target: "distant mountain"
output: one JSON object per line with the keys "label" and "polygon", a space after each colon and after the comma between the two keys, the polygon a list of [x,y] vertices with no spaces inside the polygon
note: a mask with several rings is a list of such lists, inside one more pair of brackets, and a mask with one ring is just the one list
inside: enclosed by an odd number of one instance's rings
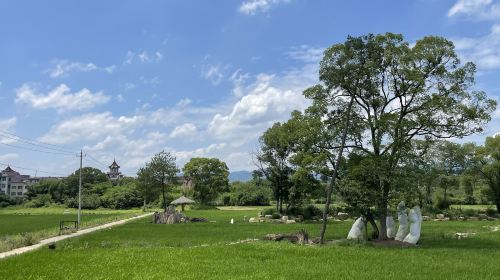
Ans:
{"label": "distant mountain", "polygon": [[229,180],[230,182],[239,181],[248,181],[252,179],[252,173],[249,171],[237,171],[233,172],[230,172],[229,176]]}

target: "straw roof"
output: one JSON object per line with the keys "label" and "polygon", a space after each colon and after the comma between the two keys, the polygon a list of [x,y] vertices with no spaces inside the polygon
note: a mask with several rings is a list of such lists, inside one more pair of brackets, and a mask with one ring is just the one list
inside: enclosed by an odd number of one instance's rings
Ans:
{"label": "straw roof", "polygon": [[173,205],[192,204],[193,204],[196,202],[183,196],[182,196],[177,199],[171,202],[170,204]]}

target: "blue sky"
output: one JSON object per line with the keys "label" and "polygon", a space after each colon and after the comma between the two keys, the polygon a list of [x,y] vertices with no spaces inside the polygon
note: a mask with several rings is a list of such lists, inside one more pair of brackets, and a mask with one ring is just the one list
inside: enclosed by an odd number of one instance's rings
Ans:
{"label": "blue sky", "polygon": [[[426,35],[441,35],[453,40],[463,60],[472,60],[478,64],[477,88],[500,100],[500,2],[491,0],[452,0],[372,1],[241,0],[229,1],[1,1],[0,6],[0,119],[0,163],[66,175],[78,168],[78,159],[71,153],[83,148],[88,154],[84,164],[104,169],[115,157],[126,174],[131,175],[155,153],[163,149],[174,153],[180,166],[194,156],[217,157],[225,161],[232,171],[253,169],[252,154],[256,149],[258,136],[274,122],[287,119],[293,109],[304,109],[308,104],[300,92],[317,82],[318,61],[324,48],[343,41],[349,35],[392,32],[403,34],[408,41],[413,42]],[[66,147],[70,153],[53,154],[54,149],[38,148],[5,136],[5,131],[31,139]],[[482,142],[485,136],[500,132],[500,113],[498,109],[484,135],[473,136],[464,140]],[[45,152],[22,149],[18,147],[41,149]],[[32,175],[32,170],[19,170]]]}

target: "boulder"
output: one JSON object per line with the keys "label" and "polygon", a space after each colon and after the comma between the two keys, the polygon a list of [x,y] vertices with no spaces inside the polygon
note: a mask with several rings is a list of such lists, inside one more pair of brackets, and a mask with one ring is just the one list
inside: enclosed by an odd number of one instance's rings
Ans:
{"label": "boulder", "polygon": [[445,218],[445,215],[443,214],[437,214],[436,217],[437,219],[441,219],[441,220]]}
{"label": "boulder", "polygon": [[282,216],[282,221],[286,222],[287,220],[288,222],[288,216]]}
{"label": "boulder", "polygon": [[342,212],[338,212],[337,214],[337,218],[341,220],[344,220],[349,218],[349,214],[347,213]]}
{"label": "boulder", "polygon": [[272,219],[272,215],[265,215],[265,218],[268,219]]}
{"label": "boulder", "polygon": [[488,220],[488,216],[485,214],[478,214],[479,221],[480,220]]}
{"label": "boulder", "polygon": [[252,217],[249,219],[250,224],[251,223],[255,223],[258,222],[256,218]]}
{"label": "boulder", "polygon": [[286,220],[286,222],[284,223],[289,224],[293,224],[297,222],[294,220]]}
{"label": "boulder", "polygon": [[430,221],[431,220],[430,216],[422,216],[422,220],[425,221]]}

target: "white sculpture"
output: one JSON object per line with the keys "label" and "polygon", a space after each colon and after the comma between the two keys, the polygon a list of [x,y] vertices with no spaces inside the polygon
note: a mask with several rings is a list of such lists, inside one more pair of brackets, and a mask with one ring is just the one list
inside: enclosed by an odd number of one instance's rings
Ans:
{"label": "white sculpture", "polygon": [[364,217],[360,217],[354,222],[348,235],[347,239],[359,239],[363,238],[363,236],[365,229],[365,219]]}
{"label": "white sculpture", "polygon": [[409,243],[412,244],[416,244],[418,241],[420,237],[422,218],[421,212],[419,207],[417,206],[416,206],[412,209],[411,209],[409,213],[410,231],[404,239],[403,242]]}
{"label": "white sculpture", "polygon": [[386,221],[387,237],[390,239],[394,239],[396,236],[396,232],[394,220],[392,216],[388,216],[386,217]]}
{"label": "white sculpture", "polygon": [[397,209],[398,215],[399,227],[394,240],[403,241],[408,234],[409,233],[408,218],[406,211],[406,207],[404,201],[402,201],[398,204]]}

